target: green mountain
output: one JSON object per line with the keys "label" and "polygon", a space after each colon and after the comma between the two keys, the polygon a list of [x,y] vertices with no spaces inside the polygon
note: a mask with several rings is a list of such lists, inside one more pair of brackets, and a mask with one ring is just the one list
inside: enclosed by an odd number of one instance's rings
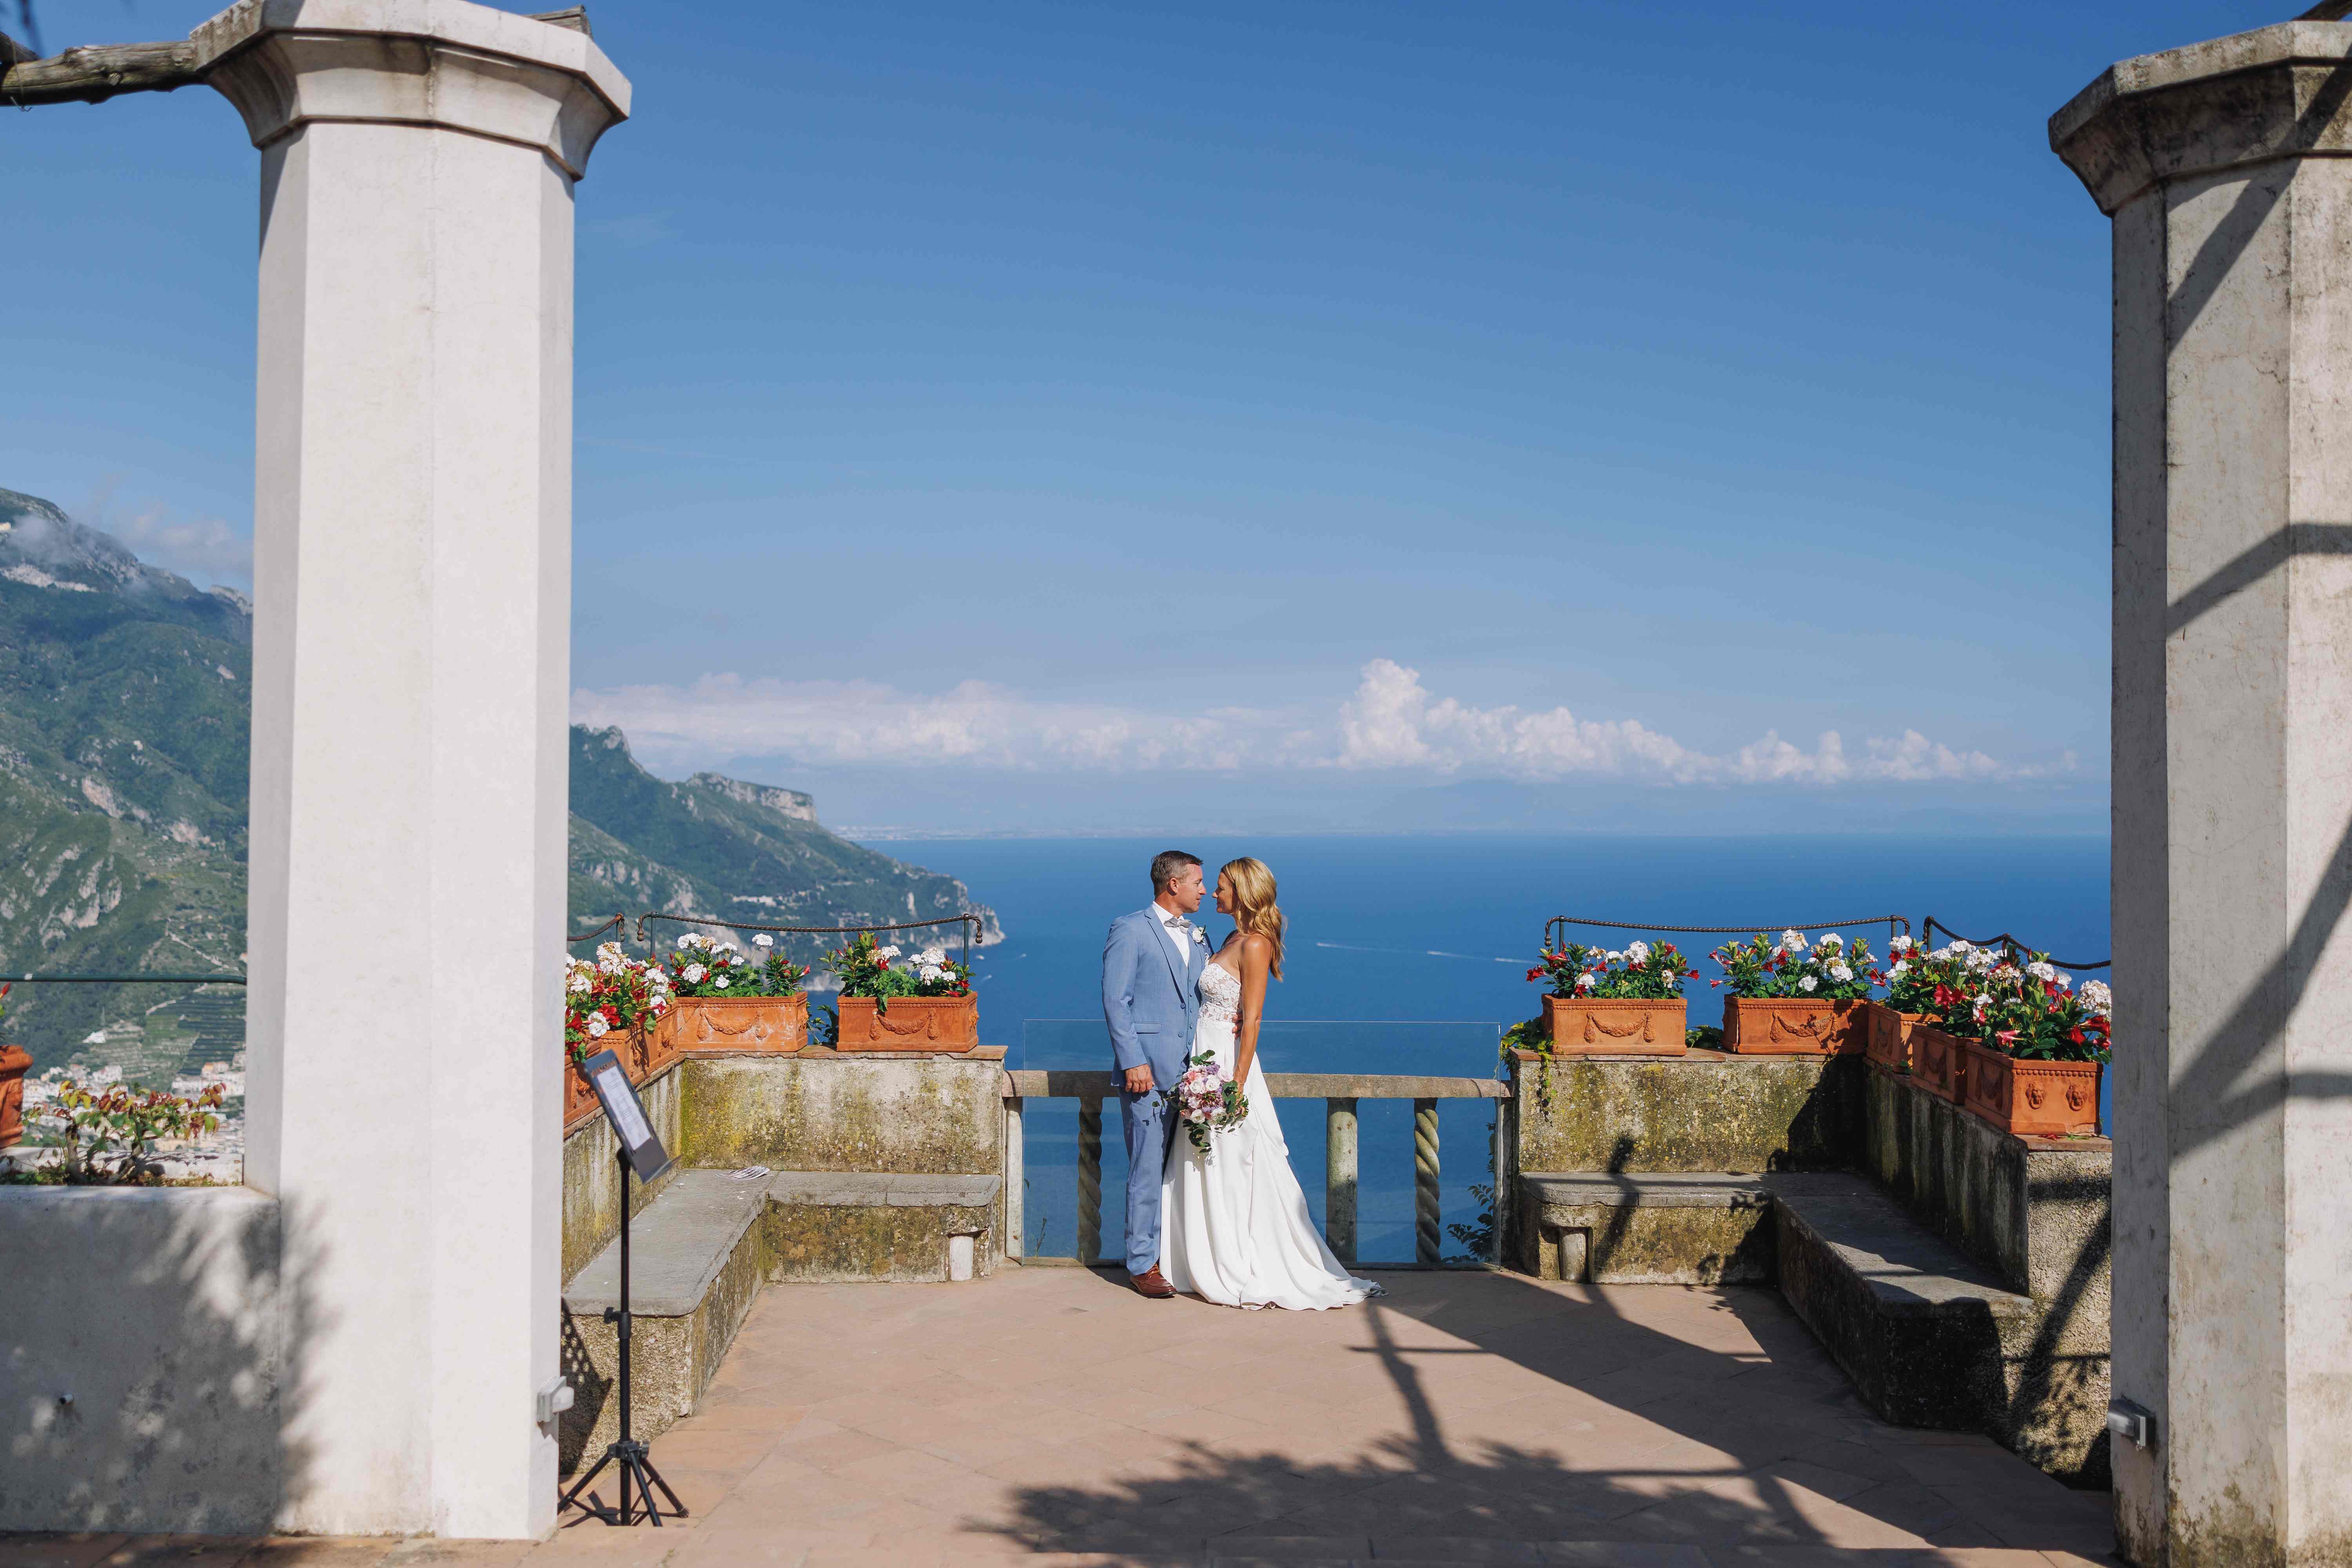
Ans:
{"label": "green mountain", "polygon": [[[196,588],[36,498],[0,489],[0,973],[242,973],[244,952],[251,607],[238,594]],[[578,931],[615,912],[654,910],[782,925],[883,923],[973,910],[998,941],[994,914],[971,903],[962,884],[850,844],[820,826],[809,795],[704,773],[677,784],[657,779],[635,764],[619,731],[572,730],[570,907]],[[0,1031],[47,1064],[121,1065],[127,1079],[155,1084],[234,1053],[243,1040],[243,994],[237,987],[19,984]],[[805,937],[786,945],[804,960],[830,941]]]}
{"label": "green mountain", "polygon": [[[635,763],[620,729],[572,729],[570,880],[569,903],[576,931],[619,912],[655,910],[760,924],[798,926],[871,924],[929,920],[967,912],[982,916],[981,942],[1003,940],[994,912],[971,901],[963,882],[904,864],[842,838],[818,826],[814,800],[807,794],[701,773],[680,784],[659,780]],[[838,936],[781,937],[778,945],[803,963],[841,942]],[[918,941],[961,939],[958,927],[942,925],[935,933],[909,932]],[[656,925],[667,939],[695,927]]]}

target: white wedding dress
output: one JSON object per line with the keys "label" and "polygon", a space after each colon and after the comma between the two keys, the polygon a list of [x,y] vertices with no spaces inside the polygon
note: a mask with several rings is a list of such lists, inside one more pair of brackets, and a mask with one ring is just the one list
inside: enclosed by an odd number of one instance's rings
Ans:
{"label": "white wedding dress", "polygon": [[[1244,1089],[1249,1112],[1238,1127],[1214,1131],[1204,1155],[1180,1126],[1169,1158],[1163,1191],[1161,1272],[1174,1289],[1215,1303],[1251,1309],[1323,1310],[1349,1305],[1383,1291],[1381,1285],[1348,1275],[1312,1222],[1259,1062],[1255,1057]],[[1213,960],[1198,983],[1202,1005],[1192,1055],[1213,1052],[1221,1068],[1230,1076],[1236,1055],[1235,1026],[1241,990],[1240,980]]]}

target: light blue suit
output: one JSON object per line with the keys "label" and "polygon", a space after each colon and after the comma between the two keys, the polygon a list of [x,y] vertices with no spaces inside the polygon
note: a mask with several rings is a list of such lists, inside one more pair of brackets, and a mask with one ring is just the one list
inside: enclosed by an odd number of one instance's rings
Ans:
{"label": "light blue suit", "polygon": [[1126,1212],[1128,1268],[1138,1275],[1158,1266],[1160,1249],[1161,1198],[1164,1167],[1178,1123],[1164,1100],[1188,1068],[1199,1008],[1197,985],[1210,951],[1203,942],[1190,942],[1181,963],[1161,926],[1161,912],[1156,904],[1116,920],[1108,930],[1102,974],[1104,1014],[1113,1047],[1116,1071],[1149,1064],[1154,1077],[1154,1090],[1142,1096],[1121,1091],[1122,1118],[1129,1164]]}

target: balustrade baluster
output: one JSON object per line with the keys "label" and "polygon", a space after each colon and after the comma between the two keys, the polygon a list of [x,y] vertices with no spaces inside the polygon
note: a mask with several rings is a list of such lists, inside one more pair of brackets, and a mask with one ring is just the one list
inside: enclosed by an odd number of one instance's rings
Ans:
{"label": "balustrade baluster", "polygon": [[1081,1099],[1078,1117],[1077,1222],[1076,1251],[1080,1264],[1090,1266],[1099,1258],[1101,1248],[1102,1097],[1087,1096]]}
{"label": "balustrade baluster", "polygon": [[1416,1258],[1423,1266],[1438,1263],[1441,1252],[1439,1131],[1435,1099],[1414,1099]]}
{"label": "balustrade baluster", "polygon": [[1002,1238],[1006,1258],[1017,1259],[1025,1257],[1025,1147],[1024,1140],[1024,1098],[1010,1095],[1004,1099],[1003,1156],[1003,1230]]}
{"label": "balustrade baluster", "polygon": [[1356,1260],[1358,1228],[1359,1145],[1358,1101],[1351,1098],[1328,1098],[1327,1102],[1327,1215],[1325,1227],[1326,1241],[1340,1262],[1352,1265]]}

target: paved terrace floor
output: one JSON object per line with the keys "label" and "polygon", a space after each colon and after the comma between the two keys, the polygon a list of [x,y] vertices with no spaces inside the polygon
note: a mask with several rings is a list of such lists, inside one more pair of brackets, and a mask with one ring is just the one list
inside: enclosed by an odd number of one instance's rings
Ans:
{"label": "paved terrace floor", "polygon": [[412,1541],[228,1542],[0,1538],[0,1568],[84,1568],[167,1562],[340,1568],[430,1563],[842,1568],[1024,1561],[1036,1564],[1551,1563],[1638,1568],[2077,1564],[2112,1562],[2107,1496],[2070,1491],[1984,1438],[1895,1429],[1874,1419],[1775,1292],[1752,1289],[1594,1288],[1469,1273],[1388,1274],[1389,1296],[1360,1309],[1322,1314],[1244,1313],[1192,1301],[1145,1302],[1108,1274],[1037,1267],[965,1285],[777,1286],[763,1292],[699,1412],[661,1437],[653,1452],[693,1516],[659,1531],[577,1523],[541,1545]]}

